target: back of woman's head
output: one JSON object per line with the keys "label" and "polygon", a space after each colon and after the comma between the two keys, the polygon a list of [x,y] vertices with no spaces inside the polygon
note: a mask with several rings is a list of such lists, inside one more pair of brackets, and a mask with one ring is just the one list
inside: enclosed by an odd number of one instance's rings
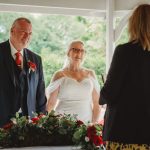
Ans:
{"label": "back of woman's head", "polygon": [[150,51],[150,5],[148,4],[143,4],[141,5],[140,5],[135,9],[133,13],[129,19],[129,23],[128,28],[129,26],[129,31],[130,41],[140,42],[144,50],[145,49],[146,49]]}

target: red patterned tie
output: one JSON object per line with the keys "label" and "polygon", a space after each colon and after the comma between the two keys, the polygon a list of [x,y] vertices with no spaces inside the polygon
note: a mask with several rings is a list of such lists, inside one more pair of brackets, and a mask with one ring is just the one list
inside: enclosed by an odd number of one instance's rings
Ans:
{"label": "red patterned tie", "polygon": [[20,52],[16,52],[18,53],[15,53],[16,57],[15,61],[18,67],[21,68],[22,56]]}

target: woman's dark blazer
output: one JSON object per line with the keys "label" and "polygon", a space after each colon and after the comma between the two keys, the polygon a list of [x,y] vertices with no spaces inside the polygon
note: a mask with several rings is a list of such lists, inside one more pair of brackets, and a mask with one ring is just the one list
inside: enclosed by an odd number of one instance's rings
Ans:
{"label": "woman's dark blazer", "polygon": [[103,136],[104,140],[108,141],[112,141],[135,144],[136,143],[142,144],[147,143],[145,144],[150,144],[150,52],[143,49],[139,43],[130,42],[122,45],[117,46],[115,50],[110,68],[107,77],[106,81],[100,93],[100,105],[107,104],[107,108],[105,113],[104,122]]}

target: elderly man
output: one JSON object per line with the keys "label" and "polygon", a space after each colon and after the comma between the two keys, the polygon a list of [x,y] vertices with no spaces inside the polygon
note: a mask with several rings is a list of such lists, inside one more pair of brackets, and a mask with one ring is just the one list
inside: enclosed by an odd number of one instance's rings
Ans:
{"label": "elderly man", "polygon": [[13,23],[10,32],[10,39],[0,44],[0,100],[0,127],[6,124],[15,113],[18,112],[22,115],[33,117],[34,112],[38,113],[42,112],[45,113],[45,107],[47,101],[45,95],[45,86],[43,74],[42,63],[40,56],[27,49],[32,33],[32,25],[30,21],[26,18],[17,18]]}

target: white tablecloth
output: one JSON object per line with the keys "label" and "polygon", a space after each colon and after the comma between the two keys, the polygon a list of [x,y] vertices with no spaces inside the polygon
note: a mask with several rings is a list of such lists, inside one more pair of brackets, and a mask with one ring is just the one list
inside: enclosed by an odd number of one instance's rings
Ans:
{"label": "white tablecloth", "polygon": [[26,150],[80,150],[80,148],[79,147],[65,146],[39,146],[37,147],[29,147],[15,148],[6,148],[8,149],[5,148],[4,150],[12,150],[10,149],[15,150],[21,150],[19,149]]}

